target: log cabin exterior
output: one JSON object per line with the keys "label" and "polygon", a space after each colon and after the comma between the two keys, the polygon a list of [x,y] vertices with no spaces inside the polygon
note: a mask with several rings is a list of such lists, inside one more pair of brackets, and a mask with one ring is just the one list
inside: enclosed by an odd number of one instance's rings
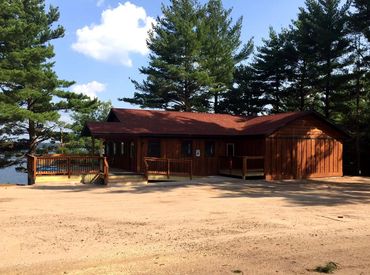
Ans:
{"label": "log cabin exterior", "polygon": [[220,114],[175,112],[144,110],[121,109],[113,108],[105,122],[97,122],[87,123],[82,131],[82,135],[102,140],[104,144],[104,153],[108,159],[110,167],[144,174],[148,168],[148,161],[172,161],[171,171],[180,171],[188,160],[192,174],[196,176],[203,176],[223,174],[228,174],[232,175],[234,170],[243,172],[242,177],[248,176],[250,172],[258,172],[268,180],[291,179],[342,176],[343,172],[342,168],[343,140],[349,137],[347,133],[315,112],[295,112],[264,116],[249,117]]}

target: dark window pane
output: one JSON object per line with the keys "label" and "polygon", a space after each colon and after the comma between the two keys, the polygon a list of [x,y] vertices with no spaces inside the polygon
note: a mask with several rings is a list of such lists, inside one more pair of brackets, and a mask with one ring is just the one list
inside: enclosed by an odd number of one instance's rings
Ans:
{"label": "dark window pane", "polygon": [[181,149],[182,151],[182,156],[187,157],[191,157],[192,155],[192,141],[184,141],[183,140]]}
{"label": "dark window pane", "polygon": [[158,159],[161,155],[160,141],[149,141],[148,146],[147,156],[150,157],[158,157]]}
{"label": "dark window pane", "polygon": [[205,155],[208,157],[213,157],[215,154],[215,143],[213,142],[206,142],[205,145]]}
{"label": "dark window pane", "polygon": [[228,143],[227,145],[226,152],[228,157],[234,157],[235,155],[235,145],[232,143]]}

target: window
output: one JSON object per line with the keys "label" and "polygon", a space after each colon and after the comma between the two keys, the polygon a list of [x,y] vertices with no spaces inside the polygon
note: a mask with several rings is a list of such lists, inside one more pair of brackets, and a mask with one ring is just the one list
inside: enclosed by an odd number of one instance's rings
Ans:
{"label": "window", "polygon": [[215,143],[210,141],[209,141],[205,143],[205,153],[206,157],[213,157],[215,154]]}
{"label": "window", "polygon": [[110,155],[109,148],[110,150],[109,146],[109,143],[105,143],[105,152],[104,152],[106,156],[109,156]]}
{"label": "window", "polygon": [[112,144],[113,144],[113,155],[116,155],[117,153],[117,145],[114,141]]}
{"label": "window", "polygon": [[191,157],[192,155],[192,141],[183,141],[182,144],[181,148],[181,152],[183,157]]}
{"label": "window", "polygon": [[130,145],[130,158],[133,159],[135,155],[135,146],[134,142],[131,142]]}
{"label": "window", "polygon": [[122,156],[126,153],[125,152],[124,144],[125,146],[124,142],[121,142],[120,147],[120,153]]}
{"label": "window", "polygon": [[148,144],[147,156],[150,157],[158,157],[158,159],[161,155],[161,150],[160,141],[149,141]]}
{"label": "window", "polygon": [[227,157],[234,157],[235,155],[235,148],[234,143],[229,143],[225,146],[227,146],[226,149],[226,153]]}

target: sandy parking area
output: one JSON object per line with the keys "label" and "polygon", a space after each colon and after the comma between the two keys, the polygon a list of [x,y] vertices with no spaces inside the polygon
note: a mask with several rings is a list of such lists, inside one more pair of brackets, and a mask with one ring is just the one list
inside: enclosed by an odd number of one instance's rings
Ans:
{"label": "sandy parking area", "polygon": [[338,262],[340,268],[336,274],[370,274],[370,178],[342,178],[317,181],[268,183],[263,181],[247,181],[217,177],[203,179],[182,185],[144,186],[129,187],[125,186],[93,187],[66,185],[62,186],[0,187],[0,273],[69,274],[265,274],[312,274],[311,269],[330,261]]}

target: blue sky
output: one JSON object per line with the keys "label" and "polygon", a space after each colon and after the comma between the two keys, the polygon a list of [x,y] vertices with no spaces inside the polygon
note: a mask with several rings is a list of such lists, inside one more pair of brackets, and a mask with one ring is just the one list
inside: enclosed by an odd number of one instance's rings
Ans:
{"label": "blue sky", "polygon": [[[146,31],[157,16],[161,15],[161,2],[168,5],[169,1],[143,0],[120,1],[112,0],[47,0],[47,4],[58,6],[61,14],[59,23],[65,27],[66,33],[65,37],[54,41],[56,57],[55,70],[61,79],[72,80],[77,83],[71,90],[85,93],[92,96],[96,96],[102,100],[111,100],[115,107],[138,108],[117,100],[121,97],[131,97],[134,92],[134,87],[129,78],[139,80],[144,77],[138,73],[138,68],[147,64],[147,51],[145,44]],[[256,45],[261,44],[261,39],[267,36],[269,26],[279,29],[288,26],[292,19],[296,18],[298,8],[304,5],[304,0],[223,0],[224,6],[228,8],[233,7],[232,18],[243,16],[242,40],[246,42],[252,36]]]}

